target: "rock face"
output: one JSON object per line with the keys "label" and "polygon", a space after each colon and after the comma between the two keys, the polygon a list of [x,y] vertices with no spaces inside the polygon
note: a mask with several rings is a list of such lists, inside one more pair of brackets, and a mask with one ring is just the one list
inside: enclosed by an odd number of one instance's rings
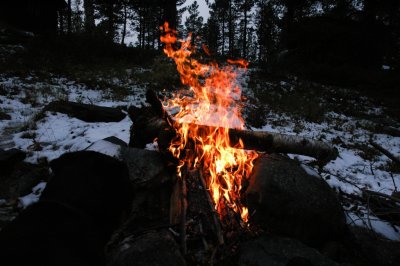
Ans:
{"label": "rock face", "polygon": [[290,265],[295,266],[329,266],[338,265],[338,264],[325,257],[316,250],[307,246],[296,240],[287,238],[274,237],[265,235],[253,240],[248,241],[242,244],[240,251],[240,253],[238,265],[245,266],[260,266],[264,265],[273,266],[285,266]]}
{"label": "rock face", "polygon": [[78,103],[74,102],[62,101],[56,101],[47,105],[44,109],[46,111],[51,111],[63,113],[73,117],[77,118],[86,122],[118,122],[125,118],[126,116],[122,111],[116,108],[98,106],[94,105]]}
{"label": "rock face", "polygon": [[281,156],[275,155],[267,155],[258,159],[255,165],[246,194],[247,201],[250,213],[255,212],[251,220],[272,234],[281,236],[285,236],[297,239],[308,245],[315,247],[320,247],[330,241],[339,240],[347,234],[347,228],[343,211],[334,193],[325,181],[318,177],[307,174],[303,168],[296,162]]}

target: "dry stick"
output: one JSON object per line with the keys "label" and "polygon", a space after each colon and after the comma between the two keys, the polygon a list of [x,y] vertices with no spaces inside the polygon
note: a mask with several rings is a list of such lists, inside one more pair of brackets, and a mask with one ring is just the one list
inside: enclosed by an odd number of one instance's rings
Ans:
{"label": "dry stick", "polygon": [[219,247],[215,247],[212,253],[210,260],[210,266],[213,266],[214,264],[215,256],[217,252],[218,248]]}
{"label": "dry stick", "polygon": [[216,232],[217,237],[219,245],[223,245],[224,244],[224,240],[222,231],[217,212],[215,211],[214,204],[208,191],[207,190],[207,186],[203,175],[202,170],[199,170],[199,177],[200,179],[206,195],[207,200],[212,211],[213,221],[215,226]]}
{"label": "dry stick", "polygon": [[372,224],[370,218],[370,214],[371,210],[370,205],[370,196],[367,196],[367,218],[368,224],[369,226],[371,231],[375,233],[375,231],[373,229]]}
{"label": "dry stick", "polygon": [[187,252],[186,237],[186,223],[187,203],[187,194],[186,179],[186,175],[184,174],[183,173],[179,182],[181,182],[181,215],[180,232],[180,236],[182,251],[182,252],[185,256]]}
{"label": "dry stick", "polygon": [[199,223],[199,229],[201,236],[202,242],[205,250],[207,251],[209,247],[208,248],[208,244],[204,236],[204,232],[201,220]]}
{"label": "dry stick", "polygon": [[399,164],[400,164],[400,158],[394,155],[387,150],[383,148],[383,147],[376,143],[371,140],[370,139],[370,144],[375,148],[381,152],[383,154],[389,158],[393,161]]}

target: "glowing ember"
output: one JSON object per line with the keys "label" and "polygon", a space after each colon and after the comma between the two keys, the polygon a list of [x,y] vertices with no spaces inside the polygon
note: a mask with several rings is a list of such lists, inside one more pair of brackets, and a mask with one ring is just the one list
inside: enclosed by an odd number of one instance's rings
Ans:
{"label": "glowing ember", "polygon": [[[241,140],[235,147],[230,146],[229,134],[229,128],[244,129],[244,122],[241,116],[241,92],[239,87],[236,83],[236,66],[246,68],[248,64],[245,60],[227,60],[233,66],[219,67],[216,63],[204,64],[190,57],[194,51],[191,45],[191,35],[185,40],[179,40],[180,47],[176,48],[177,37],[176,32],[168,27],[168,23],[165,23],[163,29],[165,33],[160,40],[165,44],[164,52],[175,61],[182,83],[188,86],[190,90],[186,95],[178,95],[166,104],[169,109],[178,108],[179,112],[175,116],[175,127],[179,136],[173,140],[169,148],[173,155],[181,161],[177,171],[180,177],[182,167],[193,168],[198,167],[203,168],[207,181],[216,209],[222,217],[226,211],[227,207],[240,214],[243,221],[248,222],[248,210],[240,201],[240,195],[242,187],[242,180],[248,177],[253,167],[253,160],[257,157],[256,153],[243,150],[243,144]],[[215,126],[205,130],[197,125],[204,125]],[[192,153],[184,152],[188,149],[192,149]],[[204,46],[205,53],[210,53]]]}

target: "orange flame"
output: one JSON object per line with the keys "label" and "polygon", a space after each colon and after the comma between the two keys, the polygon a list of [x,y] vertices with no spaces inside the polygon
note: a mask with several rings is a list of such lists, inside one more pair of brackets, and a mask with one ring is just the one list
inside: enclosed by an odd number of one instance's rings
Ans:
{"label": "orange flame", "polygon": [[[176,48],[177,39],[175,30],[170,29],[167,21],[162,28],[165,34],[161,37],[161,41],[165,44],[164,53],[175,61],[180,76],[181,82],[189,87],[189,93],[178,95],[166,104],[169,109],[178,108],[179,112],[174,117],[176,122],[174,126],[178,133],[178,137],[173,140],[169,148],[173,155],[180,160],[177,173],[181,176],[181,169],[185,164],[188,168],[203,167],[206,177],[208,188],[215,204],[215,208],[223,217],[224,208],[228,207],[241,215],[243,222],[248,222],[248,210],[240,201],[240,195],[242,187],[242,180],[248,177],[253,167],[253,160],[258,157],[257,153],[244,150],[241,139],[235,147],[231,146],[229,135],[229,128],[244,129],[244,121],[241,115],[241,91],[236,82],[237,71],[235,66],[218,67],[217,63],[204,64],[190,57],[195,52],[191,45],[191,35],[185,40],[179,40],[180,47]],[[228,63],[246,68],[248,64],[245,60],[228,60]],[[195,153],[184,152],[190,148]],[[205,128],[198,125],[214,126]]]}

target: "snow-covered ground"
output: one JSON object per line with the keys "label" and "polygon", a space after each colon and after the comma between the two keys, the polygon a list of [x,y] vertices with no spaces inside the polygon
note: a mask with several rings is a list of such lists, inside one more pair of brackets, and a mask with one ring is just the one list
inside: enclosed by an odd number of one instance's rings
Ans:
{"label": "snow-covered ground", "polygon": [[[129,95],[116,101],[112,91],[106,88],[96,89],[66,78],[51,75],[44,80],[33,74],[24,78],[13,76],[0,75],[0,109],[11,116],[11,120],[0,120],[0,148],[19,148],[29,153],[26,161],[34,163],[44,156],[49,160],[59,157],[64,152],[83,150],[95,142],[110,136],[114,136],[128,143],[131,120],[127,117],[118,123],[87,123],[63,114],[47,112],[45,115],[41,114],[42,108],[51,101],[60,99],[106,106],[127,106],[131,105],[140,106],[144,101],[144,87],[132,82],[120,84],[128,89]],[[266,117],[265,126],[256,130],[260,130],[290,134],[295,134],[335,144],[339,151],[339,157],[320,169],[315,168],[312,158],[295,155],[290,156],[303,162],[307,171],[312,172],[318,172],[328,183],[333,188],[347,193],[360,195],[361,189],[365,188],[390,195],[396,186],[400,189],[400,174],[392,172],[390,168],[390,159],[378,153],[369,156],[359,147],[368,147],[370,138],[394,154],[400,154],[400,138],[382,134],[376,134],[365,126],[371,123],[367,118],[360,119],[335,112],[329,112],[325,114],[325,121],[321,123],[314,123],[299,119],[294,119],[289,114],[277,113],[270,111]],[[371,214],[365,206],[355,206],[351,204],[345,208],[349,223],[368,227],[393,240],[400,240],[400,227],[393,226]],[[42,185],[33,191],[33,195],[21,199],[22,202],[33,202],[39,190],[43,189]],[[379,114],[383,110],[378,106],[370,106],[369,111]],[[123,81],[116,79],[112,82],[118,84]],[[251,90],[244,91],[251,96]]]}

